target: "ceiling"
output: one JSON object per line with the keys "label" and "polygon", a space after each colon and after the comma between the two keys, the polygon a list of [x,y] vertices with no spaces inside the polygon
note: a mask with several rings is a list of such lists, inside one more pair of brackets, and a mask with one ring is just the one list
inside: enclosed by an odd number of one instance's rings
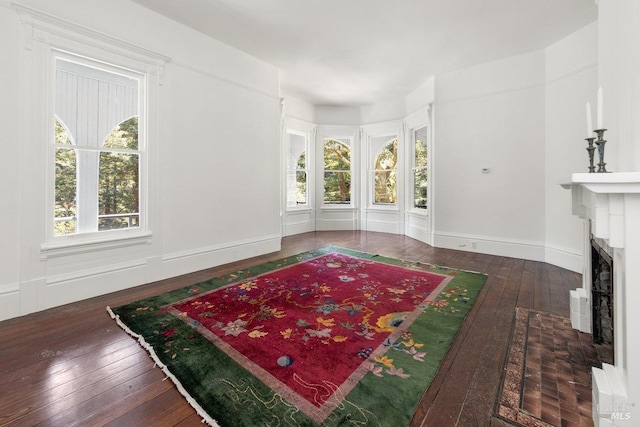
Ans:
{"label": "ceiling", "polygon": [[448,71],[544,48],[597,19],[597,7],[593,0],[234,0],[132,0],[137,3],[278,67],[281,71],[282,94],[294,96],[317,105],[361,106],[407,95],[432,76]]}

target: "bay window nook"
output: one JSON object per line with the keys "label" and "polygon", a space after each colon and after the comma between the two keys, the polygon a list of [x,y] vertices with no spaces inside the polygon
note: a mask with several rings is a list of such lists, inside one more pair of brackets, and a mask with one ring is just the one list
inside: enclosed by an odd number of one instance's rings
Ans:
{"label": "bay window nook", "polygon": [[355,126],[333,125],[320,125],[286,117],[282,140],[285,182],[283,188],[284,211],[283,232],[285,236],[311,231],[348,230],[364,230],[406,235],[427,243],[431,242],[431,212],[430,171],[430,124],[431,106],[421,108],[402,120]]}

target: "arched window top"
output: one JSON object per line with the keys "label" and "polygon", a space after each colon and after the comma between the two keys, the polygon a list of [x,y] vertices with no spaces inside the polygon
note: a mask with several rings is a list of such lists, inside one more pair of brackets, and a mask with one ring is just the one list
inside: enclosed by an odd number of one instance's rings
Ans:
{"label": "arched window top", "polygon": [[66,125],[57,117],[55,119],[55,133],[54,131],[55,139],[55,143],[65,145],[74,145],[74,143],[71,134],[68,129]]}
{"label": "arched window top", "polygon": [[62,120],[74,138],[75,146],[98,148],[104,143],[105,136],[110,135],[117,126],[140,114],[139,109],[140,92],[144,84],[144,76],[136,72],[105,63],[96,62],[89,59],[60,52],[55,59],[55,115]]}
{"label": "arched window top", "polygon": [[324,143],[324,168],[327,170],[350,170],[350,148],[348,145],[341,141],[333,139],[327,139]]}
{"label": "arched window top", "polygon": [[375,158],[374,187],[374,193],[373,204],[395,204],[397,200],[397,174],[398,152],[398,139],[395,138],[385,143],[377,154]]}
{"label": "arched window top", "polygon": [[375,163],[375,170],[392,170],[396,169],[397,165],[398,155],[398,143],[397,138],[390,141],[385,145],[381,149],[376,156]]}
{"label": "arched window top", "polygon": [[111,132],[107,136],[104,141],[103,146],[105,148],[119,149],[134,150],[138,150],[138,116],[134,116],[123,121],[113,128]]}

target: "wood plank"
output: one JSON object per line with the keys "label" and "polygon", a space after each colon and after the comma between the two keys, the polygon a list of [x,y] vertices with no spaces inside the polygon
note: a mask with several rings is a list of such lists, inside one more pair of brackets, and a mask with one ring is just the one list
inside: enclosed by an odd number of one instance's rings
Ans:
{"label": "wood plank", "polygon": [[502,427],[507,425],[492,414],[500,384],[503,365],[516,306],[521,306],[568,316],[569,290],[581,287],[581,275],[544,263],[432,247],[405,236],[368,232],[338,231],[309,233],[283,238],[281,251],[152,283],[6,321],[0,324],[0,425],[158,425],[201,426],[201,420],[159,368],[155,368],[147,353],[134,340],[119,329],[105,311],[106,306],[117,306],[221,275],[329,244],[387,256],[487,273],[488,279],[439,370],[422,399],[411,425],[440,426],[488,425]]}

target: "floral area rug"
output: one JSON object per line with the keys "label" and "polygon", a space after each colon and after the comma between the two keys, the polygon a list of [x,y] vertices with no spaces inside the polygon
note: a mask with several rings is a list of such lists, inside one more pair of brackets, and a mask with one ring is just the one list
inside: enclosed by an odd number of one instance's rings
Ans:
{"label": "floral area rug", "polygon": [[402,426],[409,423],[418,403],[438,369],[486,278],[481,274],[404,261],[333,247],[319,249],[216,278],[108,311],[127,332],[138,339],[207,423],[221,426],[306,425]]}

